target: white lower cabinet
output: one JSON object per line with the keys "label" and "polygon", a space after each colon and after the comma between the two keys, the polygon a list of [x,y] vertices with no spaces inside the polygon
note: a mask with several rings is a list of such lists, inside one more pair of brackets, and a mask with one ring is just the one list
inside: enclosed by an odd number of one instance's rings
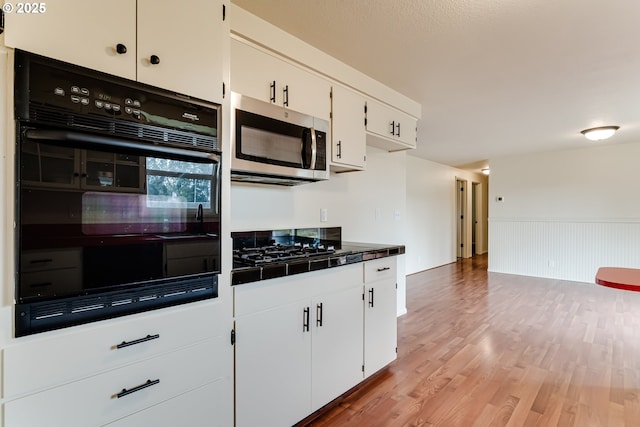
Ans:
{"label": "white lower cabinet", "polygon": [[262,281],[234,287],[235,329],[236,426],[288,426],[296,423],[347,391],[396,358],[396,258],[390,257],[300,275]]}
{"label": "white lower cabinet", "polygon": [[397,358],[397,330],[396,261],[395,257],[389,257],[365,262],[365,297],[364,320],[365,325],[364,346],[364,373],[367,378]]}
{"label": "white lower cabinet", "polygon": [[237,339],[235,348],[236,372],[236,426],[284,426],[296,423],[362,380],[362,265],[349,266],[237,286],[234,290],[236,316],[235,327]]}
{"label": "white lower cabinet", "polygon": [[92,425],[103,425],[151,406],[159,404],[173,397],[202,386],[224,376],[221,365],[216,366],[215,360],[220,358],[220,353],[227,343],[217,339],[210,339],[199,344],[133,364],[108,372],[5,403],[5,427],[34,426],[46,426],[84,427]]}
{"label": "white lower cabinet", "polygon": [[2,350],[2,410],[0,418],[0,427],[60,426],[98,426],[114,423],[119,426],[170,426],[182,424],[192,426],[233,426],[233,348],[230,342],[231,305],[217,299],[192,303],[19,338]]}

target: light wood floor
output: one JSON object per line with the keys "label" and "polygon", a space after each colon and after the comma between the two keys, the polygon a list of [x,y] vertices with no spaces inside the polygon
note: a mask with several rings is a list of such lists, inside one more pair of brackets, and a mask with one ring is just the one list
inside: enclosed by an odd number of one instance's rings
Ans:
{"label": "light wood floor", "polygon": [[492,273],[487,273],[487,256],[479,256],[407,277],[407,315],[398,319],[398,360],[315,419],[302,424],[317,427],[340,426],[462,426],[556,426],[565,427],[640,426],[640,293],[601,287],[597,285]]}

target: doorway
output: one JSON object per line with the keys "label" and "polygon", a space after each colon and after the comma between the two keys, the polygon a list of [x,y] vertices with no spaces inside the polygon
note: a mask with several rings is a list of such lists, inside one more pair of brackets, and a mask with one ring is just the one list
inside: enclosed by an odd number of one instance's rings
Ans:
{"label": "doorway", "polygon": [[456,248],[457,258],[463,258],[465,253],[466,233],[465,223],[466,205],[466,192],[467,182],[468,181],[456,178],[456,219],[457,239]]}

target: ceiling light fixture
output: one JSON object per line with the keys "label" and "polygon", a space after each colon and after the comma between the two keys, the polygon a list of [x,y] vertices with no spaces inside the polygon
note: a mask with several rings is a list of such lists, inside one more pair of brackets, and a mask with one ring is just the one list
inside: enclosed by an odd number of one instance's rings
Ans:
{"label": "ceiling light fixture", "polygon": [[598,127],[594,128],[586,129],[580,132],[580,133],[584,135],[587,139],[595,141],[606,139],[611,137],[619,128],[619,126],[605,126],[603,127]]}
{"label": "ceiling light fixture", "polygon": [[489,175],[490,173],[490,169],[488,168],[485,168],[481,169],[481,172],[485,175]]}

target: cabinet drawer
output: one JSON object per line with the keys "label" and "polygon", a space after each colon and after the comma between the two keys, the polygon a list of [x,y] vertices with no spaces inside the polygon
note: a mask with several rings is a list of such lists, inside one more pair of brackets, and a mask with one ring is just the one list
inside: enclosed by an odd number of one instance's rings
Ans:
{"label": "cabinet drawer", "polygon": [[233,415],[232,386],[229,381],[219,380],[142,411],[136,413],[113,423],[108,424],[108,427],[172,426],[206,427],[217,426],[224,427],[233,425]]}
{"label": "cabinet drawer", "polygon": [[223,336],[227,340],[230,326],[225,316],[225,311],[220,302],[216,300],[189,304],[121,318],[108,320],[52,332],[16,339],[16,344],[5,348],[3,360],[4,382],[4,397],[11,397],[23,395],[71,381],[174,350],[214,336]]}
{"label": "cabinet drawer", "polygon": [[216,368],[222,363],[216,363],[216,358],[228,344],[220,339],[210,339],[199,344],[111,371],[16,400],[5,403],[5,423],[9,426],[51,426],[80,427],[105,424],[164,401],[193,389],[214,381],[220,374]]}
{"label": "cabinet drawer", "polygon": [[364,271],[364,275],[365,283],[381,280],[393,280],[395,284],[396,276],[396,257],[388,257],[365,262]]}
{"label": "cabinet drawer", "polygon": [[167,258],[187,258],[203,256],[211,256],[216,255],[218,251],[216,243],[208,241],[200,242],[182,243],[174,242],[166,244],[166,254]]}
{"label": "cabinet drawer", "polygon": [[37,296],[43,293],[51,295],[60,292],[67,292],[72,289],[80,290],[82,286],[81,279],[81,268],[65,268],[59,269],[28,272],[22,274],[22,297],[28,297]]}
{"label": "cabinet drawer", "polygon": [[66,268],[79,268],[81,264],[81,250],[77,248],[41,251],[27,251],[22,255],[21,268],[22,272],[41,271]]}
{"label": "cabinet drawer", "polygon": [[294,302],[313,297],[315,295],[335,292],[357,286],[362,286],[362,268],[359,263],[312,272],[234,286],[234,312],[236,317],[250,314],[290,304]]}

